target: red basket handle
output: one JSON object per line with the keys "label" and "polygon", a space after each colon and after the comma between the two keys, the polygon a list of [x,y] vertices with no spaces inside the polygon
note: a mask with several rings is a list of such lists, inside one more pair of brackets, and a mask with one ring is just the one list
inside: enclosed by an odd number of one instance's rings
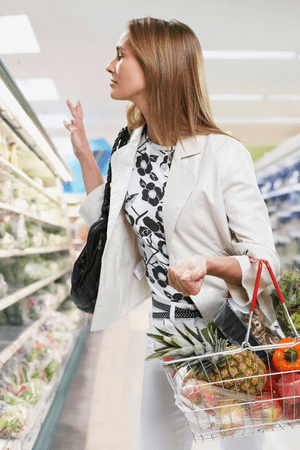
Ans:
{"label": "red basket handle", "polygon": [[286,306],[284,298],[277,281],[275,276],[268,261],[263,259],[258,259],[253,257],[248,257],[251,262],[258,262],[258,268],[255,283],[251,304],[248,327],[246,335],[245,341],[242,345],[242,347],[247,346],[251,348],[249,344],[249,339],[251,327],[253,313],[257,302],[257,295],[260,282],[263,264],[267,267],[280,301],[282,304],[293,331],[295,335],[295,339],[299,336],[297,331],[292,321],[289,313]]}
{"label": "red basket handle", "polygon": [[251,257],[248,259],[252,262],[258,262],[258,268],[253,294],[250,311],[254,312],[256,301],[257,303],[257,294],[261,277],[261,275],[263,264],[265,264],[268,270],[273,282],[274,286],[279,297],[281,303],[285,305],[285,301],[277,281],[269,263],[267,260],[259,259]]}

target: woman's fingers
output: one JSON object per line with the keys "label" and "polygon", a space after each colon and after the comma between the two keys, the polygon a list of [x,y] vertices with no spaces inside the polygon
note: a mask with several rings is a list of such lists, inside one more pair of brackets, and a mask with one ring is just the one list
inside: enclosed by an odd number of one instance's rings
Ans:
{"label": "woman's fingers", "polygon": [[205,257],[201,256],[189,257],[185,258],[180,261],[176,264],[169,267],[168,271],[169,285],[175,289],[179,292],[181,292],[185,295],[194,295],[198,294],[201,289],[202,284],[204,278],[206,274],[206,264]]}
{"label": "woman's fingers", "polygon": [[[74,107],[70,101],[68,99],[66,102],[69,109],[73,117],[77,122],[81,121],[83,116],[82,111],[81,105],[77,102],[76,106]],[[79,110],[76,109],[79,108]]]}
{"label": "woman's fingers", "polygon": [[82,121],[83,118],[83,112],[82,108],[81,103],[79,100],[77,102],[76,109],[79,116]]}

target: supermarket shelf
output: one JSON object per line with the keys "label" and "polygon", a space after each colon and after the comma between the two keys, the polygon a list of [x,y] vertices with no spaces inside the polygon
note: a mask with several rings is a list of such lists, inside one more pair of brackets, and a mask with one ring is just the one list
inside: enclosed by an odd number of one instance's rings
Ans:
{"label": "supermarket shelf", "polygon": [[264,201],[265,200],[271,198],[277,197],[291,193],[296,192],[300,192],[300,183],[295,183],[297,184],[285,186],[279,189],[270,191],[270,192],[263,194]]}
{"label": "supermarket shelf", "polygon": [[35,330],[36,330],[46,321],[50,314],[47,314],[37,321],[28,327],[25,331],[21,333],[21,335],[3,350],[0,353],[0,370],[6,362],[17,352],[30,337]]}
{"label": "supermarket shelf", "polygon": [[0,439],[0,450],[30,450],[34,447],[36,439],[38,436],[44,421],[51,407],[57,391],[71,359],[73,353],[81,336],[84,338],[87,330],[87,325],[85,328],[75,331],[73,338],[68,347],[63,357],[63,362],[53,376],[48,386],[49,389],[46,390],[34,409],[32,410],[31,419],[23,435],[22,439],[12,439],[4,440]]}
{"label": "supermarket shelf", "polygon": [[[0,370],[6,362],[17,352],[30,337],[33,333],[35,331],[44,323],[45,323],[49,316],[51,316],[51,312],[46,314],[32,324],[23,331],[22,331],[20,335],[3,350],[0,353]],[[65,294],[59,298],[54,306],[54,309],[57,309],[62,302],[67,298],[69,294]]]}
{"label": "supermarket shelf", "polygon": [[0,168],[2,168],[7,172],[11,174],[28,185],[28,186],[33,188],[38,191],[44,195],[49,199],[59,205],[61,205],[61,199],[54,197],[47,192],[45,188],[40,185],[33,180],[22,171],[16,167],[12,164],[0,157]]}
{"label": "supermarket shelf", "polygon": [[66,268],[45,279],[36,282],[19,290],[12,294],[5,297],[0,300],[0,310],[4,310],[4,309],[20,300],[28,295],[30,295],[40,289],[49,284],[53,282],[67,273],[71,271],[71,268]]}
{"label": "supermarket shelf", "polygon": [[25,211],[20,211],[19,209],[12,206],[8,204],[0,202],[0,209],[12,212],[17,214],[21,214],[28,218],[43,224],[49,226],[57,228],[67,229],[67,227],[60,224],[55,223],[45,220],[42,218],[38,216],[33,215]]}
{"label": "supermarket shelf", "polygon": [[36,247],[30,248],[20,249],[4,250],[0,250],[0,259],[3,258],[11,257],[16,256],[23,256],[35,254],[42,254],[53,253],[63,251],[69,251],[69,246],[65,246],[63,247],[48,247],[40,248]]}

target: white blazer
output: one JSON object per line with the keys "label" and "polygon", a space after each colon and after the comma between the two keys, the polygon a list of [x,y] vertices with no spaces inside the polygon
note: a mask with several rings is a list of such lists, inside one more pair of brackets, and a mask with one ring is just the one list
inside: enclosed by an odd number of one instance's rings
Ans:
{"label": "white blazer", "polygon": [[[199,294],[191,297],[203,316],[207,324],[227,297],[228,288],[236,302],[243,304],[251,301],[258,264],[249,262],[249,256],[268,260],[276,276],[280,273],[280,262],[275,250],[269,218],[265,204],[258,188],[250,154],[240,142],[228,136],[211,134],[187,139],[177,144],[170,171],[163,204],[163,217],[166,241],[171,265],[188,256],[200,254],[208,256],[235,256],[242,268],[242,285],[234,285],[212,276],[206,276]],[[110,325],[139,305],[150,296],[150,290],[145,276],[145,271],[136,236],[125,216],[123,205],[142,131],[142,127],[134,131],[128,144],[115,152],[111,160],[112,168],[111,199],[108,226],[107,239],[102,264],[98,295],[91,330],[100,330]],[[89,194],[80,208],[80,213],[89,226],[99,218],[103,199],[104,185],[101,185]],[[259,292],[260,294],[271,282],[268,272],[264,267]]]}

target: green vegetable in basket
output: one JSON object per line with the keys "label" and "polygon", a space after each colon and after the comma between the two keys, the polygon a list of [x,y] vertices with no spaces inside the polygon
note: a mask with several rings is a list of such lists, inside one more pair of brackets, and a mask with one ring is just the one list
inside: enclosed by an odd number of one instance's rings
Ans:
{"label": "green vegetable in basket", "polygon": [[[300,274],[294,271],[290,271],[285,273],[279,283],[280,288],[284,297],[286,306],[294,324],[297,330],[300,331]],[[290,334],[291,330],[291,326],[289,322],[283,307],[281,303],[277,306],[277,312],[278,320],[285,334]],[[277,298],[277,294],[275,290],[271,293],[273,300]]]}

